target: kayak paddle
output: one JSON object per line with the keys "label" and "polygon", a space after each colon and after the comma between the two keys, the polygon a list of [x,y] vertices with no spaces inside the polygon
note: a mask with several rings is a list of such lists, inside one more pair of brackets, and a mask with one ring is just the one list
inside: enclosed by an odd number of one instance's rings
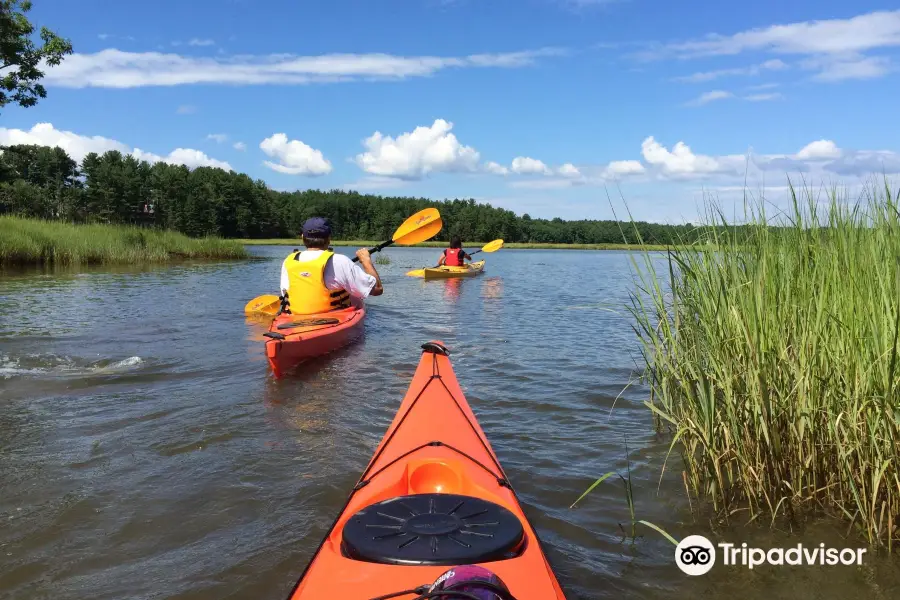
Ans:
{"label": "kayak paddle", "polygon": [[[394,233],[392,239],[369,249],[370,253],[378,252],[384,248],[395,243],[402,245],[413,245],[430,239],[442,229],[442,220],[438,210],[434,208],[428,208],[417,213],[408,218]],[[354,257],[353,262],[359,261],[358,257]]]}
{"label": "kayak paddle", "polygon": [[280,305],[280,297],[276,295],[268,294],[256,297],[245,305],[245,314],[270,314],[274,315],[277,311]]}
{"label": "kayak paddle", "polygon": [[492,253],[502,248],[505,242],[501,239],[498,239],[490,242],[480,249],[473,252],[470,254],[473,255],[482,252]]}
{"label": "kayak paddle", "polygon": [[[470,256],[481,252],[491,253],[496,251],[503,247],[504,241],[501,239],[497,239],[487,244],[480,249],[471,253]],[[412,270],[406,273],[407,276],[416,277],[424,277],[424,269],[418,269],[416,270]]]}
{"label": "kayak paddle", "polygon": [[[438,233],[442,227],[442,220],[438,210],[434,208],[428,208],[418,212],[407,219],[397,228],[391,240],[386,241],[370,249],[370,253],[378,252],[384,248],[393,244],[408,245],[416,244],[429,239]],[[268,294],[259,296],[248,302],[245,308],[245,314],[261,314],[274,316],[280,308],[280,296]],[[353,261],[357,262],[359,258],[354,256]]]}

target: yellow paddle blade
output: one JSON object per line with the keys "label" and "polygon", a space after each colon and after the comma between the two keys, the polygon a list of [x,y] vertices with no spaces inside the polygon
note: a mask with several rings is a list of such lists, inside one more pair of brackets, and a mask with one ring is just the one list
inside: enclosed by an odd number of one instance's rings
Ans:
{"label": "yellow paddle blade", "polygon": [[395,232],[392,238],[393,243],[404,245],[410,245],[422,242],[431,238],[437,234],[442,228],[442,220],[438,210],[435,208],[428,208],[417,213],[408,218]]}
{"label": "yellow paddle blade", "polygon": [[494,252],[502,248],[504,243],[503,239],[497,239],[485,245],[480,251],[488,253]]}
{"label": "yellow paddle blade", "polygon": [[406,273],[407,276],[414,277],[424,277],[424,269],[418,269],[416,270],[412,270]]}
{"label": "yellow paddle blade", "polygon": [[280,296],[268,294],[259,296],[248,302],[245,306],[245,314],[260,313],[270,314],[274,315],[278,310],[280,306]]}

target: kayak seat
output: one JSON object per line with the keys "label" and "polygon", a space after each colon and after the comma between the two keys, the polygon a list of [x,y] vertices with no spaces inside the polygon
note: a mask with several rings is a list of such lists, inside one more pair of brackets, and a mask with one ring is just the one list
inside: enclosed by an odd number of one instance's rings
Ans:
{"label": "kayak seat", "polygon": [[357,512],[347,522],[342,531],[342,553],[349,558],[372,563],[402,565],[430,565],[447,566],[478,563],[507,559],[516,556],[522,548],[524,529],[519,519],[511,512],[498,504],[482,499],[464,495],[440,493],[426,493],[397,497],[373,504]]}

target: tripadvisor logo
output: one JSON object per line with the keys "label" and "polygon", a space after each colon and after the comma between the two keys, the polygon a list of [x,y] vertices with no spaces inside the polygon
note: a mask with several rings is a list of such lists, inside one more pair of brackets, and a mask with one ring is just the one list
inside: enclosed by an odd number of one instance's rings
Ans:
{"label": "tripadvisor logo", "polygon": [[715,564],[716,554],[714,546],[707,538],[697,535],[692,535],[683,539],[676,548],[675,553],[676,564],[683,572],[689,575],[694,576],[706,574]]}
{"label": "tripadvisor logo", "polygon": [[767,550],[751,547],[746,542],[739,546],[723,542],[714,546],[712,542],[703,536],[692,535],[683,539],[675,548],[675,558],[677,566],[685,573],[692,576],[703,575],[710,571],[716,562],[717,546],[720,550],[722,564],[728,566],[742,566],[751,569],[762,565],[779,566],[811,566],[862,565],[863,556],[867,550],[863,548],[827,548],[823,542],[816,547],[805,547],[801,544],[788,548],[774,548]]}

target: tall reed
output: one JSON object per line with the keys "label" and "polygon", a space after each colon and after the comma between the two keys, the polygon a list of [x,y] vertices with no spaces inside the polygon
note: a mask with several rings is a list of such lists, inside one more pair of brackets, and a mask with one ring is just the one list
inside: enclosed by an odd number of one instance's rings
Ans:
{"label": "tall reed", "polygon": [[[711,504],[724,517],[746,510],[751,519],[787,517],[793,521],[825,512],[845,519],[872,544],[891,547],[900,535],[900,365],[897,357],[900,328],[900,196],[888,184],[868,186],[858,200],[850,203],[846,193],[833,188],[821,199],[813,190],[790,187],[791,207],[770,220],[763,200],[745,201],[746,219],[754,225],[741,234],[727,228],[707,230],[714,252],[704,251],[705,243],[673,249],[663,261],[645,252],[631,307],[647,365],[645,379],[652,391],[647,406],[655,413],[657,426],[674,432],[672,446],[683,454],[688,490]],[[710,205],[708,219],[728,226],[722,212]]]}
{"label": "tall reed", "polygon": [[240,243],[216,238],[191,238],[176,232],[117,225],[77,225],[61,222],[19,218],[12,216],[0,216],[0,265],[50,264],[65,265],[156,262],[190,258],[243,258],[247,256],[246,250]]}

